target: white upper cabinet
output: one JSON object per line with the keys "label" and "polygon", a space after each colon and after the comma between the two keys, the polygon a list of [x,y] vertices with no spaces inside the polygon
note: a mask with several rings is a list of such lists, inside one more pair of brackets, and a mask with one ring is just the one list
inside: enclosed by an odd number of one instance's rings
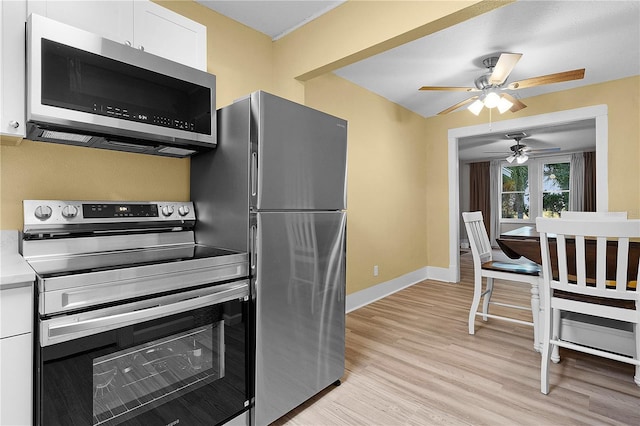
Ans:
{"label": "white upper cabinet", "polygon": [[0,1],[0,61],[0,131],[2,143],[13,144],[20,141],[25,135],[26,126],[25,121],[25,38],[26,3],[15,1]]}
{"label": "white upper cabinet", "polygon": [[206,39],[206,27],[171,11],[157,4],[147,1],[134,1],[134,47],[142,49],[148,52],[203,71],[207,71]]}
{"label": "white upper cabinet", "polygon": [[28,14],[35,13],[86,31],[91,32],[121,43],[133,44],[134,23],[133,18],[133,1],[80,1],[36,0],[28,2]]}
{"label": "white upper cabinet", "polygon": [[205,26],[182,16],[153,2],[144,0],[109,1],[101,0],[70,1],[50,0],[28,1],[28,13],[36,13],[107,38],[183,64],[206,72],[206,30]]}

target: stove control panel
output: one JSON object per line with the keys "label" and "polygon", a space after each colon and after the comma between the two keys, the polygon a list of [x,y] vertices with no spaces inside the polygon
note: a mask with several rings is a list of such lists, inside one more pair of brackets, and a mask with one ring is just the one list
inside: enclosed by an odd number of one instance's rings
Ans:
{"label": "stove control panel", "polygon": [[67,226],[78,226],[96,224],[125,224],[132,221],[138,224],[150,223],[195,222],[196,219],[192,202],[150,202],[86,201],[34,200],[24,200],[23,204],[24,210],[24,233],[33,230],[52,229],[56,227],[63,228]]}

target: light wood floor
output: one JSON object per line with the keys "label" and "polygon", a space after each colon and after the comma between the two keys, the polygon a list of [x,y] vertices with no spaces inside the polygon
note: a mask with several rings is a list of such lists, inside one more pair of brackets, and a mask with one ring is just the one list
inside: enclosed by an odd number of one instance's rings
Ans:
{"label": "light wood floor", "polygon": [[[331,386],[304,404],[278,420],[274,425],[441,425],[640,425],[640,389],[633,381],[634,368],[630,365],[571,351],[561,349],[562,363],[550,367],[551,394],[545,396],[539,392],[540,355],[533,351],[533,330],[529,327],[490,319],[485,323],[478,317],[475,336],[468,335],[467,316],[472,294],[472,260],[470,254],[461,258],[461,284],[426,281],[347,314],[346,369],[341,386]],[[525,286],[514,290],[497,282],[495,294],[502,289],[510,292],[508,297],[519,298],[527,304],[530,292]]]}

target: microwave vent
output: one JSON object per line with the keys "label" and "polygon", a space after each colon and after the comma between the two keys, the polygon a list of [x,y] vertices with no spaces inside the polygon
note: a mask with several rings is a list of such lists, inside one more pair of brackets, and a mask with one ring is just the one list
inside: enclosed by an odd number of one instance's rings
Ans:
{"label": "microwave vent", "polygon": [[104,140],[103,145],[111,146],[115,148],[119,148],[134,152],[137,151],[145,151],[149,148],[147,146],[130,143],[118,141],[110,140]]}
{"label": "microwave vent", "polygon": [[43,130],[41,137],[49,139],[55,139],[62,140],[70,142],[82,143],[87,144],[92,140],[92,136],[77,134],[55,131],[47,130]]}

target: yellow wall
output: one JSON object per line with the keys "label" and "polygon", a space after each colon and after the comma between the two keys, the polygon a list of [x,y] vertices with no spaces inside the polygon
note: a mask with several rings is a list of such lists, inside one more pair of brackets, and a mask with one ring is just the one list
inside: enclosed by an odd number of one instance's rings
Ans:
{"label": "yellow wall", "polygon": [[[609,211],[627,211],[632,218],[640,218],[640,137],[639,122],[640,76],[628,78],[524,99],[528,107],[518,112],[501,115],[493,114],[493,121],[511,119],[607,103],[608,108],[609,148],[608,153]],[[426,216],[428,237],[428,266],[449,267],[448,249],[448,214],[447,135],[449,129],[476,125],[489,122],[489,116],[486,109],[477,117],[464,110],[444,116],[438,116],[426,119],[426,128],[425,141],[428,145],[425,167],[430,171],[427,183],[428,203]]]}
{"label": "yellow wall", "polygon": [[[426,266],[448,267],[447,129],[487,122],[487,116],[475,117],[465,111],[426,120],[380,97],[326,72],[341,64],[375,53],[385,48],[506,3],[466,1],[416,2],[369,2],[352,0],[310,24],[276,42],[261,34],[190,1],[158,2],[189,18],[203,23],[208,29],[208,71],[217,75],[217,105],[223,106],[257,89],[266,90],[349,120],[347,293],[351,293],[414,271]],[[0,146],[0,229],[18,229],[22,227],[21,200],[39,198],[127,200],[189,200],[189,160],[165,158],[25,141],[18,146]],[[529,107],[509,118],[604,103],[609,104],[609,154],[610,210],[628,210],[637,218],[640,202],[638,107],[638,76],[630,79],[528,99]],[[380,277],[373,277],[372,270],[376,263],[380,268]]]}
{"label": "yellow wall", "polygon": [[[348,119],[347,252],[347,272],[348,294],[424,267],[426,263],[426,224],[423,219],[426,214],[426,196],[425,185],[427,174],[424,164],[426,145],[423,138],[424,130],[424,118],[388,101],[383,98],[332,74],[328,74],[308,81],[305,87],[306,105]],[[373,265],[379,265],[379,276],[373,277]]]}

